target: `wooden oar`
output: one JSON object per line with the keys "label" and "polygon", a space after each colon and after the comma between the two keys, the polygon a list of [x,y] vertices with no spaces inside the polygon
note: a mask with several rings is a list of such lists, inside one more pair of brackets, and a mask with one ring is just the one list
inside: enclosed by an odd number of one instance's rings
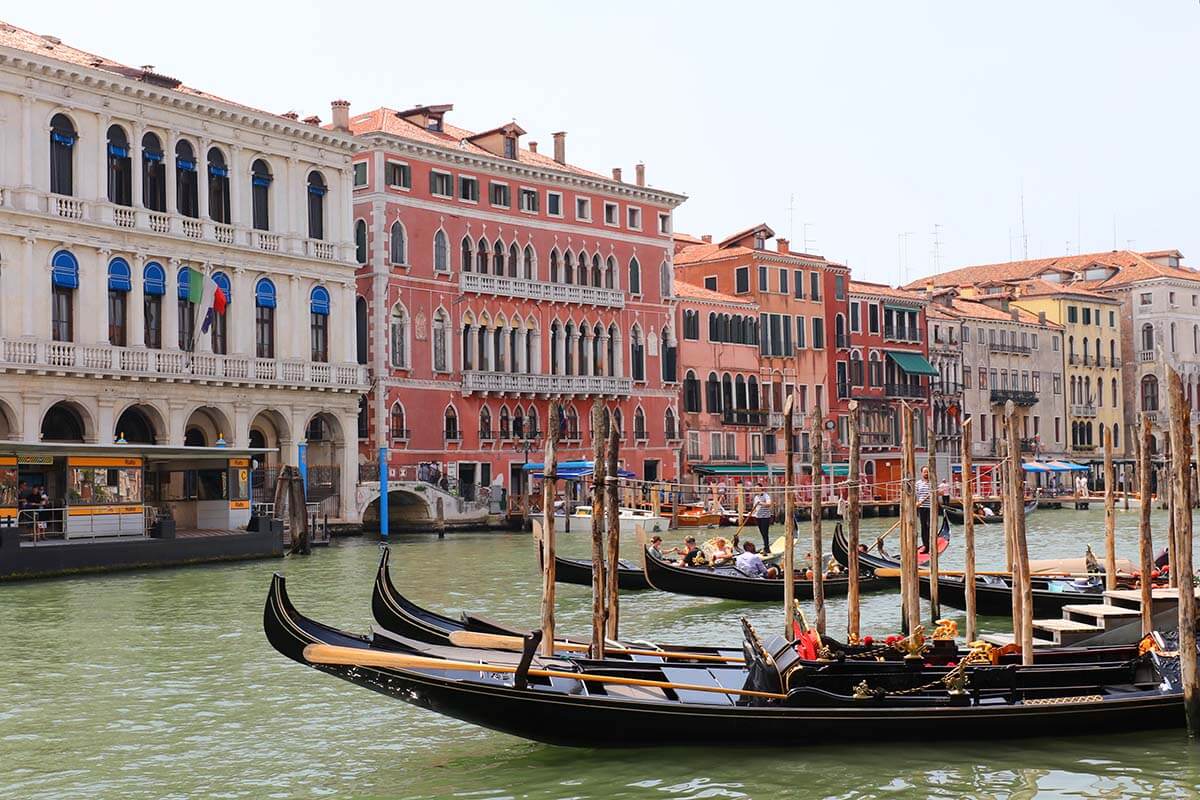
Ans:
{"label": "wooden oar", "polygon": [[900,525],[900,520],[898,519],[886,532],[879,536],[872,546],[868,550],[875,548],[880,546],[886,537]]}
{"label": "wooden oar", "polygon": [[[1030,577],[1051,578],[1058,578],[1067,577],[1071,578],[1090,577],[1099,577],[1103,573],[1036,573]],[[901,571],[897,568],[879,568],[873,571],[877,577],[886,578],[894,578],[899,577]],[[990,576],[1012,578],[1012,573],[1003,571],[976,571],[975,576]],[[964,571],[957,571],[939,570],[939,574],[943,576],[964,576]],[[930,573],[927,569],[922,569],[918,571],[920,576],[928,577]],[[1118,573],[1127,577],[1134,577],[1126,574]]]}
{"label": "wooden oar", "polygon": [[[465,631],[454,631],[448,636],[454,646],[490,649],[508,650],[520,652],[523,648],[524,641],[521,637]],[[646,656],[737,664],[744,664],[744,658],[676,651],[668,651],[614,647],[605,646],[605,654],[616,654]],[[555,649],[570,652],[589,652],[589,645],[579,643],[560,641],[555,642]]]}
{"label": "wooden oar", "polygon": [[[311,663],[318,664],[375,667],[389,669],[422,669],[511,674],[518,673],[518,666],[512,665],[465,662],[323,644],[308,644],[303,651],[305,659]],[[527,674],[543,677],[562,678],[572,680],[666,689],[717,693],[773,699],[786,699],[787,695],[778,693],[673,682],[668,681],[531,668]]]}

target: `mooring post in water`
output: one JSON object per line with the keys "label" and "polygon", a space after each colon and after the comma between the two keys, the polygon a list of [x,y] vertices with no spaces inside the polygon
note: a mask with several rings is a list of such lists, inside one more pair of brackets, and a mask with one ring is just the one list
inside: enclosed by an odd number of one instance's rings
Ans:
{"label": "mooring post in water", "polygon": [[964,591],[966,622],[966,639],[968,643],[975,641],[977,636],[976,617],[976,601],[975,572],[976,568],[975,547],[975,523],[972,479],[973,475],[971,443],[971,434],[973,418],[969,417],[963,421],[961,433],[961,450],[962,498],[964,537],[964,557],[965,561],[964,582]]}
{"label": "mooring post in water", "polygon": [[821,407],[817,404],[813,413],[811,437],[812,456],[811,555],[814,614],[818,633],[823,637],[826,632],[826,612],[824,602],[824,565],[822,531],[822,486],[823,482],[822,461],[823,437],[823,420]]}
{"label": "mooring post in water", "polygon": [[443,498],[439,495],[436,499],[435,511],[435,529],[437,533],[437,538],[444,539],[446,527],[445,524]]}
{"label": "mooring post in water", "polygon": [[[1152,586],[1151,576],[1153,569],[1153,548],[1150,518],[1152,509],[1149,497],[1150,476],[1151,472],[1150,455],[1152,436],[1150,419],[1146,415],[1142,415],[1138,440],[1138,474],[1139,489],[1142,499],[1139,509],[1139,566],[1141,578],[1141,606],[1142,636],[1147,635],[1153,631]],[[1169,569],[1174,570],[1176,565],[1171,564]]]}
{"label": "mooring post in water", "polygon": [[1129,503],[1130,483],[1132,479],[1132,472],[1128,464],[1122,465],[1123,481],[1123,510],[1129,510]]}
{"label": "mooring post in water", "polygon": [[593,443],[592,508],[591,530],[592,544],[592,634],[590,656],[595,659],[602,659],[604,655],[605,625],[605,595],[606,591],[604,547],[606,482],[606,453],[608,434],[608,411],[597,397],[593,402],[591,413],[591,427]]}
{"label": "mooring post in water", "polygon": [[1019,587],[1020,603],[1014,602],[1014,607],[1020,606],[1020,629],[1014,629],[1015,641],[1020,642],[1023,665],[1032,665],[1034,657],[1033,648],[1033,601],[1028,549],[1025,526],[1023,487],[1023,467],[1020,456],[1019,435],[1015,405],[1011,399],[1005,403],[1005,415],[1009,422],[1008,435],[1010,458],[1010,477],[1009,500],[1013,523],[1012,527],[1014,560],[1017,570],[1013,577],[1014,583],[1013,597],[1015,601]]}
{"label": "mooring post in water", "polygon": [[621,432],[617,425],[610,423],[607,451],[606,482],[610,488],[607,494],[608,557],[607,592],[607,637],[614,640],[618,639],[619,623],[619,553],[620,531],[619,474],[618,459],[621,440]]}
{"label": "mooring post in water", "polygon": [[1105,428],[1102,424],[1101,428],[1104,450],[1104,492],[1106,555],[1105,565],[1106,575],[1106,590],[1116,590],[1117,584],[1115,517],[1115,475],[1113,465],[1113,449],[1112,426]]}
{"label": "mooring post in water", "polygon": [[745,520],[746,510],[746,501],[745,488],[744,484],[739,482],[736,493],[736,508],[738,519],[737,524],[740,528]]}
{"label": "mooring post in water", "polygon": [[545,455],[543,466],[542,538],[543,560],[542,605],[541,609],[542,651],[546,657],[554,656],[555,598],[555,528],[554,507],[557,476],[557,446],[560,433],[559,420],[559,401],[551,401],[547,421],[547,433]]}
{"label": "mooring post in water", "polygon": [[859,403],[853,399],[848,402],[848,427],[849,437],[847,509],[847,518],[848,538],[847,542],[848,612],[847,630],[849,639],[853,642],[860,639],[860,603],[859,572],[860,502],[860,474]]}
{"label": "mooring post in water", "polygon": [[1178,599],[1179,649],[1185,711],[1189,737],[1195,742],[1200,732],[1200,685],[1197,674],[1196,641],[1196,605],[1193,566],[1193,523],[1190,502],[1191,431],[1190,410],[1179,374],[1173,367],[1167,367],[1172,459],[1173,504],[1171,510],[1176,529],[1176,554],[1179,562],[1170,564],[1172,573],[1178,572]]}
{"label": "mooring post in water", "polygon": [[792,628],[792,621],[794,613],[794,594],[795,590],[794,575],[795,532],[794,505],[794,459],[793,434],[794,428],[793,395],[788,395],[784,403],[783,412],[785,443],[785,474],[784,483],[786,487],[784,500],[785,536],[783,555],[784,604],[784,638],[790,642],[795,637]]}
{"label": "mooring post in water", "polygon": [[[1169,512],[1174,502],[1173,494],[1174,490],[1174,483],[1171,479],[1172,461],[1168,458],[1168,469],[1165,476],[1166,482],[1166,503],[1165,507],[1168,511],[1168,561],[1170,565],[1169,576],[1169,587],[1178,588],[1179,575],[1175,565],[1179,564],[1177,551],[1178,543],[1176,532],[1176,522],[1174,514]],[[1159,471],[1159,483],[1160,491],[1163,484],[1163,473]]]}
{"label": "mooring post in water", "polygon": [[936,429],[931,419],[928,425],[927,449],[930,493],[929,523],[930,527],[930,549],[929,553],[931,629],[936,626],[936,622],[940,617],[940,609],[938,579],[939,568],[938,537],[940,527],[938,485],[936,458]]}
{"label": "mooring post in water", "polygon": [[913,410],[911,405],[905,402],[901,404],[901,427],[902,449],[901,472],[901,537],[902,544],[901,589],[905,634],[912,634],[920,624],[920,606],[916,547],[917,533],[917,516],[915,491],[916,471],[915,444],[913,425]]}

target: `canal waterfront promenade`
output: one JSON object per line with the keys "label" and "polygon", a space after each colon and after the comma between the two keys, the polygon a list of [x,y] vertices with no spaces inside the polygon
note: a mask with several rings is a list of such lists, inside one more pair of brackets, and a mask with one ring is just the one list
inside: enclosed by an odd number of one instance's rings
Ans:
{"label": "canal waterfront promenade", "polygon": [[[834,745],[794,750],[710,748],[659,750],[576,751],[522,742],[363,692],[279,658],[261,635],[262,605],[272,570],[282,570],[300,611],[350,630],[368,629],[370,585],[379,554],[369,539],[342,540],[310,557],[9,584],[0,594],[0,613],[8,646],[0,660],[8,700],[0,710],[0,799],[206,797],[634,797],[928,797],[1064,796],[1189,797],[1200,780],[1200,764],[1189,757],[1182,731],[1128,737],[1045,739],[1033,750],[1019,742],[926,746],[916,742],[870,748]],[[468,608],[516,625],[536,623],[539,584],[535,552],[527,534],[458,533],[439,542],[432,534],[395,537],[392,566],[401,588],[426,607],[455,613]],[[748,605],[647,592],[622,595],[622,626],[627,635],[737,643],[739,614],[759,627],[778,624],[775,604]],[[1032,557],[1064,556],[1103,541],[1103,513],[1041,510],[1029,517]],[[559,629],[585,632],[590,618],[590,594],[585,587],[559,586]],[[890,592],[863,597],[864,633],[888,634],[899,622],[897,594]],[[980,568],[1002,563],[1001,533],[988,529],[979,532]],[[1120,554],[1133,553],[1137,513],[1117,514]],[[571,557],[587,554],[588,536],[574,533],[560,537],[560,552]],[[845,600],[829,601],[829,631],[845,629]],[[942,564],[950,570],[962,564],[961,534],[958,530]],[[1004,618],[981,618],[982,631],[1006,631]],[[864,536],[887,529],[884,519],[864,521]],[[1154,512],[1155,531],[1165,530],[1165,514]]]}

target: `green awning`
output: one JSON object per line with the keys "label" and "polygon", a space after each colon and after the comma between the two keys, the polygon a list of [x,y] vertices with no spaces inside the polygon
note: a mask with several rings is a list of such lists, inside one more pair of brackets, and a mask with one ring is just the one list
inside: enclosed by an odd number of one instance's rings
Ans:
{"label": "green awning", "polygon": [[885,309],[891,309],[891,310],[905,313],[918,311],[917,307],[895,303],[884,302]]}
{"label": "green awning", "polygon": [[763,464],[716,464],[702,463],[691,466],[695,473],[706,475],[724,475],[741,476],[754,475],[758,476],[775,475],[780,475],[784,472],[783,468],[770,466]]}
{"label": "green awning", "polygon": [[848,463],[836,463],[834,464],[822,464],[822,470],[824,474],[836,477],[843,477],[849,475],[849,470]]}
{"label": "green awning", "polygon": [[897,351],[887,351],[887,355],[905,372],[912,375],[921,375],[936,376],[940,374],[921,353]]}

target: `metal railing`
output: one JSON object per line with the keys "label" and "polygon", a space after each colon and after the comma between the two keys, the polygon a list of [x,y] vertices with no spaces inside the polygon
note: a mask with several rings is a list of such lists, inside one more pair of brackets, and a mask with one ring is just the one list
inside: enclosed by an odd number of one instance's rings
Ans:
{"label": "metal railing", "polygon": [[919,343],[922,339],[920,328],[915,328],[892,326],[884,326],[884,338],[888,340],[898,341],[913,342]]}
{"label": "metal railing", "polygon": [[1030,355],[1032,352],[1032,348],[1028,346],[1015,344],[1007,342],[992,342],[988,344],[990,352]]}
{"label": "metal railing", "polygon": [[631,378],[604,376],[521,374],[475,371],[463,371],[462,390],[467,393],[541,394],[545,395],[562,394],[615,396],[632,395],[633,382]]}
{"label": "metal railing", "polygon": [[1071,404],[1071,415],[1079,417],[1095,417],[1097,414],[1096,406],[1093,404]]}
{"label": "metal railing", "polygon": [[[148,530],[146,512],[140,503],[135,504],[139,508],[138,512],[116,513],[102,507],[97,508],[65,507],[19,509],[17,513],[16,525],[21,531],[21,539],[35,543],[48,540],[92,540],[106,538],[146,537]],[[103,524],[98,525],[98,518]]]}
{"label": "metal railing", "polygon": [[1005,389],[992,389],[990,392],[990,400],[991,404],[1002,404],[1011,399],[1017,406],[1031,406],[1036,404],[1038,400],[1037,393],[1027,390]]}
{"label": "metal railing", "polygon": [[884,392],[886,396],[891,397],[914,398],[923,398],[928,397],[929,391],[927,387],[921,385],[904,383],[886,383],[884,386]]}
{"label": "metal railing", "polygon": [[721,414],[721,422],[725,425],[765,426],[768,420],[768,411],[761,409],[735,409],[724,409]]}

